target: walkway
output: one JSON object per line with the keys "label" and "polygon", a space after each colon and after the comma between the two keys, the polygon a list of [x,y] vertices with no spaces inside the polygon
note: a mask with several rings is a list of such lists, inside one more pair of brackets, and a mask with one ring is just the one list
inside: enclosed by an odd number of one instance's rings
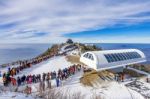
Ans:
{"label": "walkway", "polygon": [[126,68],[137,72],[141,74],[143,74],[149,76],[150,76],[150,74],[146,72],[145,72],[134,68],[128,67]]}
{"label": "walkway", "polygon": [[138,80],[137,80],[130,82],[124,85],[131,89],[139,93],[143,96],[146,98],[144,99],[150,99],[150,84],[142,82]]}

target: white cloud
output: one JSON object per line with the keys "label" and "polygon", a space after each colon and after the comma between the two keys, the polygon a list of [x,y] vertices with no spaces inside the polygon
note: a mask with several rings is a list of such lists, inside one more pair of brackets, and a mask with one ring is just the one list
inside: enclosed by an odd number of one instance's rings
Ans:
{"label": "white cloud", "polygon": [[[90,30],[96,29],[103,28],[117,24],[119,21],[117,20],[124,20],[125,24],[133,24],[145,21],[150,20],[150,16],[144,16],[140,17],[132,16],[141,13],[150,11],[150,1],[148,0],[114,0],[112,4],[112,0],[28,0],[30,1],[24,0],[7,0],[2,3],[0,1],[0,9],[1,7],[0,16],[0,42],[3,43],[11,43],[9,42],[18,43],[32,43],[36,42],[37,43],[42,42],[40,43],[55,42],[61,42],[65,40],[67,38],[63,36],[65,34]],[[44,32],[48,34],[40,37],[36,36],[32,36],[37,32]],[[15,24],[11,26],[12,22],[13,23]],[[4,27],[5,25],[5,28],[1,28],[1,26]]]}

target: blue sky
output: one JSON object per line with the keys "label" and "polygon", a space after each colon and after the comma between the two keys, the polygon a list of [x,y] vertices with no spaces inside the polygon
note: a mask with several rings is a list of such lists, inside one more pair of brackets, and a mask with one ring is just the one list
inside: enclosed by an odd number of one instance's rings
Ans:
{"label": "blue sky", "polygon": [[[79,38],[83,39],[81,38],[98,38],[96,37],[102,38],[98,40],[98,42],[109,43],[118,43],[120,42],[123,43],[149,43],[149,41],[147,42],[145,39],[148,37],[150,37],[150,22],[143,22],[139,23],[130,25],[119,24],[105,28],[101,29],[93,30],[89,31],[85,31],[74,33],[64,35],[67,36],[67,37],[75,39]],[[132,38],[137,39],[136,41],[132,40]],[[123,40],[118,38],[121,38],[119,37],[124,38]],[[113,37],[115,39],[109,39]],[[96,42],[95,39],[94,42]],[[120,41],[118,42],[118,39]],[[103,39],[104,38],[106,39]],[[144,40],[141,40],[142,39]]]}
{"label": "blue sky", "polygon": [[150,43],[150,0],[114,0],[112,4],[112,0],[53,0],[29,0],[31,1],[23,0],[0,0],[0,10],[1,8],[0,15],[0,43],[60,43],[66,41],[66,39],[71,38],[77,42],[89,42],[87,43],[93,42],[98,43],[96,42],[109,43]]}

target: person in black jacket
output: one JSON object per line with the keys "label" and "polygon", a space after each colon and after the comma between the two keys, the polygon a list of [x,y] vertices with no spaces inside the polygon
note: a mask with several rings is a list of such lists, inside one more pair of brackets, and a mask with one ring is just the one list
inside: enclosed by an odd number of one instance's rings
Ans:
{"label": "person in black jacket", "polygon": [[19,87],[21,85],[21,81],[20,77],[17,77],[17,83]]}
{"label": "person in black jacket", "polygon": [[21,78],[21,82],[24,84],[25,84],[26,76],[24,74]]}

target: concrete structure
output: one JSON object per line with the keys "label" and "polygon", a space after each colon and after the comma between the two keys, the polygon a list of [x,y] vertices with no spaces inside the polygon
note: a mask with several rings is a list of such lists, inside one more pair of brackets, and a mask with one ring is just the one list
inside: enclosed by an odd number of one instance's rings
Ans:
{"label": "concrete structure", "polygon": [[128,65],[144,62],[146,61],[146,58],[143,52],[137,49],[122,49],[118,50],[111,50],[97,51],[93,51],[85,52],[85,53],[81,55],[80,60],[83,63],[91,68],[95,69],[96,70],[101,70],[110,69],[114,68],[121,67]]}

